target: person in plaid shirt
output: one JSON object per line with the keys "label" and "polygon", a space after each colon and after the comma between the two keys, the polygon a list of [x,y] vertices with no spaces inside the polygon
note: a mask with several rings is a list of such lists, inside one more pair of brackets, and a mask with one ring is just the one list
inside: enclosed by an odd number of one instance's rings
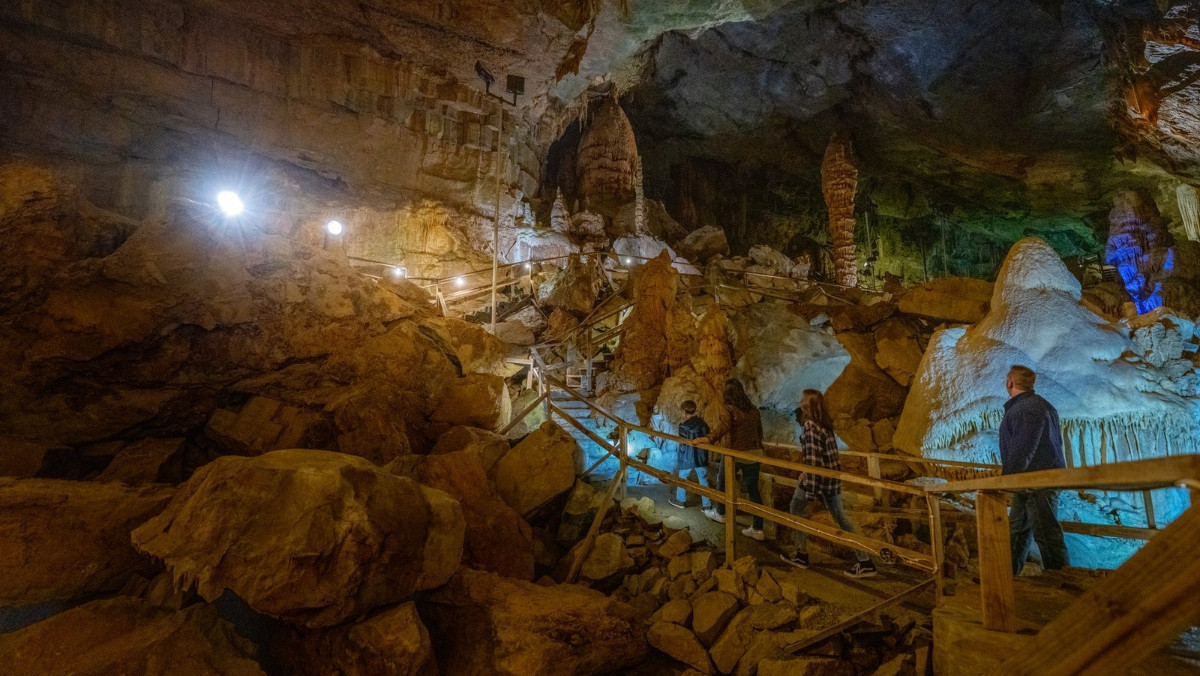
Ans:
{"label": "person in plaid shirt", "polygon": [[[821,392],[809,389],[804,391],[795,417],[800,426],[800,443],[804,464],[833,470],[842,470],[831,421]],[[823,504],[840,528],[851,533],[859,533],[857,527],[846,514],[842,501],[841,479],[804,472],[798,483],[792,498],[789,510],[791,514],[801,517],[808,516],[818,501]],[[809,566],[805,533],[794,531],[796,551],[793,555],[781,555],[784,561],[806,570]],[[867,552],[856,550],[857,564],[844,573],[851,578],[875,577],[877,571]]]}

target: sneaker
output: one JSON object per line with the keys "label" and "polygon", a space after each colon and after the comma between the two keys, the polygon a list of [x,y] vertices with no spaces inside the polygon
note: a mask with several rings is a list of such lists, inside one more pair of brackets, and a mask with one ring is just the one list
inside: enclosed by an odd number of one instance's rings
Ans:
{"label": "sneaker", "polygon": [[809,558],[808,553],[797,552],[792,555],[780,554],[780,557],[784,562],[801,569],[810,569]]}
{"label": "sneaker", "polygon": [[760,529],[755,529],[751,526],[743,529],[742,534],[755,540],[760,541],[765,541],[765,536],[764,531]]}
{"label": "sneaker", "polygon": [[852,578],[866,578],[876,576],[877,570],[873,562],[869,560],[856,562],[854,566],[848,570],[844,571],[845,575]]}
{"label": "sneaker", "polygon": [[719,513],[715,508],[711,508],[703,511],[704,515],[711,520],[720,523],[724,523],[725,519],[724,515]]}
{"label": "sneaker", "polygon": [[686,509],[686,505],[683,503],[673,498],[668,499],[668,504],[681,509]]}

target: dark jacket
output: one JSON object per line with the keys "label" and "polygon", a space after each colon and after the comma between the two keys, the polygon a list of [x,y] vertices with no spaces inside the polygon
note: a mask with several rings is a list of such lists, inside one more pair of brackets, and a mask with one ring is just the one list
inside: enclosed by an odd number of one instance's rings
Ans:
{"label": "dark jacket", "polygon": [[1062,448],[1062,435],[1057,411],[1048,401],[1033,392],[1022,392],[1005,402],[1005,413],[999,429],[999,443],[1003,475],[1051,469],[1062,468],[1066,466]]}
{"label": "dark jacket", "polygon": [[[676,447],[676,466],[680,469],[706,466],[708,462],[708,453],[703,449],[680,443]],[[688,439],[695,439],[709,434],[710,428],[704,420],[698,416],[693,415],[678,425],[678,436]]]}
{"label": "dark jacket", "polygon": [[[742,411],[732,406],[727,406],[728,422],[718,422],[718,429],[713,429],[709,436],[714,439],[719,439],[725,435],[729,434],[728,448],[740,451],[763,455],[763,430],[760,413],[757,408],[753,408],[748,411]],[[737,462],[749,462],[740,460]]]}

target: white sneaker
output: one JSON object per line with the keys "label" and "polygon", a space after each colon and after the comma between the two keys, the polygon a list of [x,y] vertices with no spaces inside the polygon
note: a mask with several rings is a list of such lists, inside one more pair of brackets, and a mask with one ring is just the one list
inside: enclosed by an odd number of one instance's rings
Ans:
{"label": "white sneaker", "polygon": [[764,541],[765,537],[764,531],[759,529],[755,529],[751,526],[743,529],[742,534],[758,541]]}
{"label": "white sneaker", "polygon": [[704,515],[711,520],[720,523],[724,523],[726,518],[715,509],[717,508],[711,508],[703,510]]}

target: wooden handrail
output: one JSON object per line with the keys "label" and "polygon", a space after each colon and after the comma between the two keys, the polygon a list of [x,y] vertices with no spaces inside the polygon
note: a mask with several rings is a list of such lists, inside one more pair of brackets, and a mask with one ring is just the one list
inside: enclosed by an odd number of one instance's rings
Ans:
{"label": "wooden handrail", "polygon": [[925,487],[926,491],[936,493],[954,493],[984,491],[1016,491],[1042,489],[1087,489],[1125,491],[1134,491],[1175,486],[1182,479],[1200,479],[1200,455],[1189,454],[1167,457],[1073,468],[1047,470],[949,482]]}

